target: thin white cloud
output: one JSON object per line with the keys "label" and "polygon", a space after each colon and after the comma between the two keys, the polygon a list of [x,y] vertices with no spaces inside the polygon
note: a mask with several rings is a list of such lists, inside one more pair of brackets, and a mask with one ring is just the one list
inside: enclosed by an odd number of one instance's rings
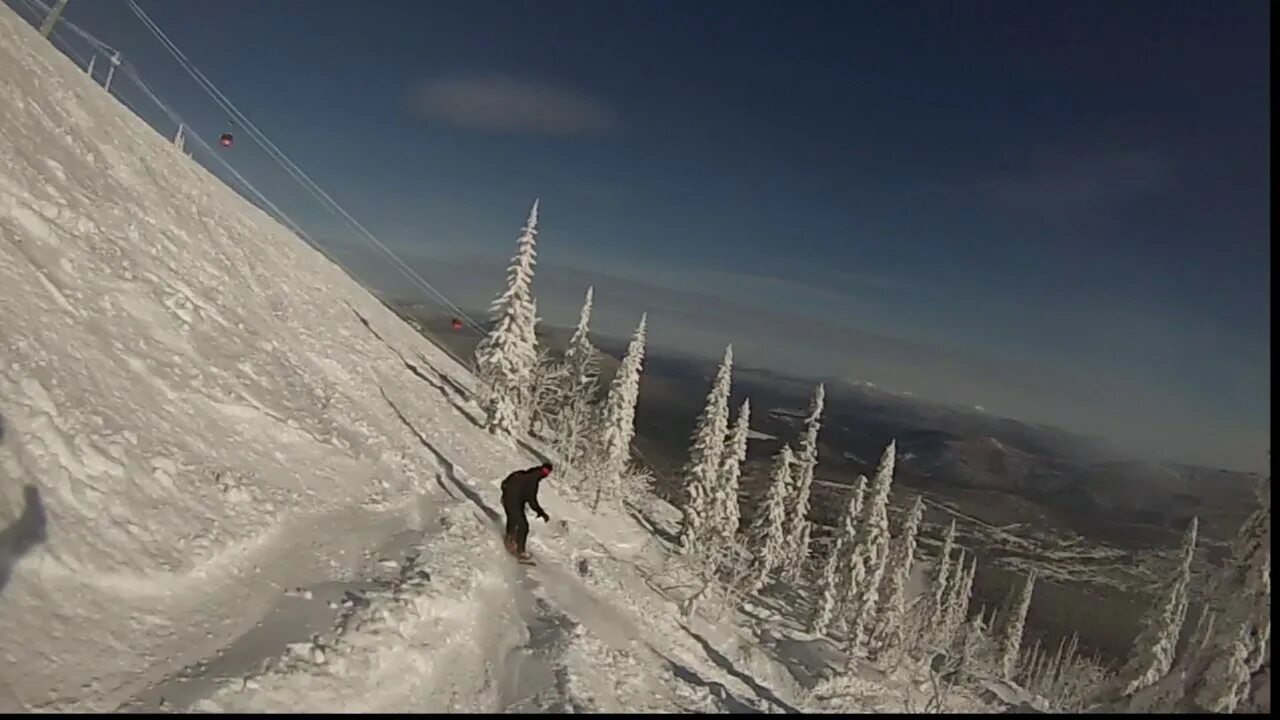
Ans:
{"label": "thin white cloud", "polygon": [[502,75],[491,74],[430,81],[419,87],[413,95],[413,107],[422,115],[463,127],[494,132],[567,136],[603,134],[618,128],[617,115],[602,102],[573,90],[535,81]]}

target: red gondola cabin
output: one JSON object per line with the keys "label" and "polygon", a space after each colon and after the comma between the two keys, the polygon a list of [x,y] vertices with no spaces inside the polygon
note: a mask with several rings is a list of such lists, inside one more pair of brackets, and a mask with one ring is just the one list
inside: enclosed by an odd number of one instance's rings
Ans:
{"label": "red gondola cabin", "polygon": [[462,329],[463,325],[461,320],[457,318],[452,318],[451,325],[453,330],[458,331]]}
{"label": "red gondola cabin", "polygon": [[220,145],[225,148],[230,148],[233,144],[233,135],[230,133],[223,133],[220,137]]}

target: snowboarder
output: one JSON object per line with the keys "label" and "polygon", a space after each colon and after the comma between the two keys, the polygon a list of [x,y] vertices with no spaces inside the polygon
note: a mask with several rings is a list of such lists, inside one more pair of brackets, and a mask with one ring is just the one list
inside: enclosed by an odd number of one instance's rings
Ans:
{"label": "snowboarder", "polygon": [[528,560],[529,556],[526,550],[526,542],[529,530],[529,526],[525,512],[525,505],[529,506],[545,523],[550,518],[537,501],[537,493],[540,481],[550,475],[552,470],[552,463],[546,462],[539,466],[514,472],[505,478],[502,483],[502,502],[506,517],[505,543],[507,550],[521,560]]}

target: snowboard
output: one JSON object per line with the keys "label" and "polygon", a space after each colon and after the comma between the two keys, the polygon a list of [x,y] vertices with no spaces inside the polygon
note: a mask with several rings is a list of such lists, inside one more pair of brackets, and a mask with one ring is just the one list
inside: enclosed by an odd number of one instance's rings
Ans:
{"label": "snowboard", "polygon": [[509,554],[520,564],[527,565],[536,565],[532,558],[527,556],[523,558],[516,554],[514,542],[504,537],[503,540],[504,547]]}

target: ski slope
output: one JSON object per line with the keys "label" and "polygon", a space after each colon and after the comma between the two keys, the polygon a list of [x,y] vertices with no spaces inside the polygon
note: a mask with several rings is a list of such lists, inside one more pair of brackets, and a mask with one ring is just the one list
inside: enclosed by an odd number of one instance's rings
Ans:
{"label": "ski slope", "polygon": [[[324,257],[209,174],[107,94],[5,6],[0,6],[0,369],[0,711],[110,711],[119,709],[278,712],[584,711],[903,711],[922,680],[842,673],[845,660],[827,641],[804,636],[786,600],[762,600],[717,623],[698,616],[686,624],[653,580],[669,562],[673,508],[652,500],[642,513],[589,513],[561,490],[574,479],[554,475],[541,492],[552,522],[535,522],[530,544],[536,567],[512,564],[499,543],[498,482],[509,472],[541,461],[535,449],[494,439],[478,426],[470,375]],[[961,692],[952,698],[953,709],[985,709],[991,704]]]}

